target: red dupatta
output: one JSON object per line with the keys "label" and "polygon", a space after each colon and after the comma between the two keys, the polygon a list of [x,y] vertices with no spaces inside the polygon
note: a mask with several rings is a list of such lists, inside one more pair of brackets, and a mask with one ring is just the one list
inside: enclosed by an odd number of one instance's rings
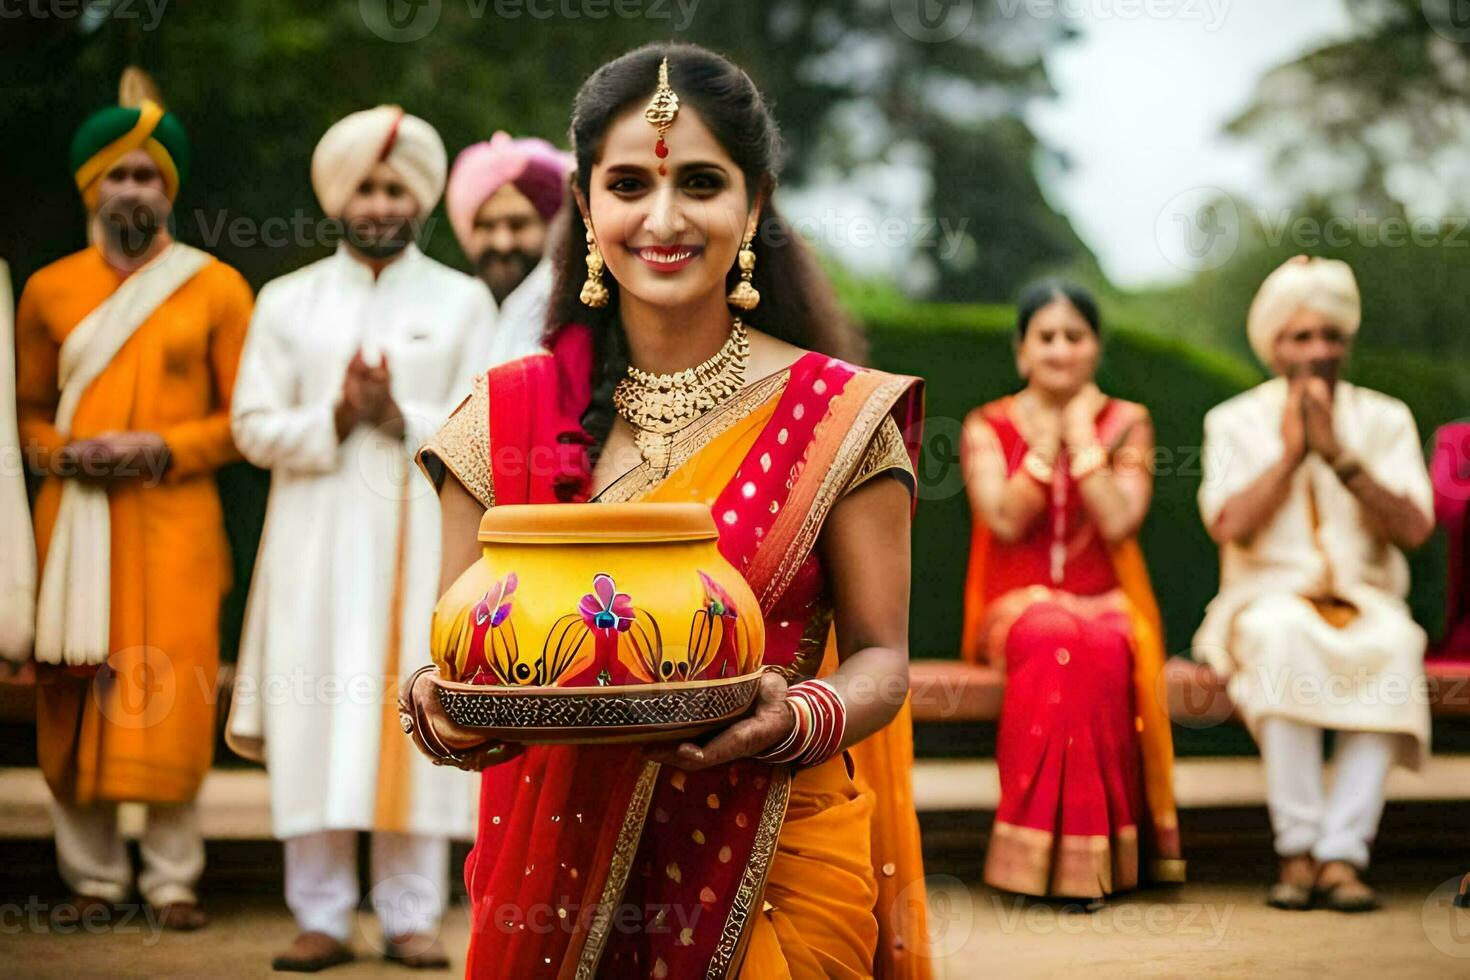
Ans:
{"label": "red dupatta", "polygon": [[[721,977],[737,971],[784,816],[790,770],[744,760],[700,772],[662,771],[633,746],[552,746],[534,748],[483,773],[479,837],[465,868],[474,921],[467,973],[472,976],[590,976],[598,973]],[[892,410],[900,423],[916,462],[922,398],[917,380],[864,371],[821,354],[806,354],[790,370],[790,378],[769,421],[713,505],[723,555],[748,576],[768,618],[806,562],[844,471],[851,472],[877,423]],[[490,371],[490,447],[496,503],[580,502],[589,499],[588,438],[577,423],[590,398],[591,342],[587,327],[569,324],[554,337],[550,355],[532,355]],[[765,663],[793,662],[797,646],[769,636]]]}
{"label": "red dupatta", "polygon": [[1470,659],[1470,584],[1467,580],[1467,568],[1470,564],[1470,528],[1467,524],[1467,503],[1470,499],[1470,422],[1442,426],[1437,433],[1431,469],[1437,523],[1444,528],[1449,543],[1445,633],[1430,651],[1430,657],[1448,659]]}

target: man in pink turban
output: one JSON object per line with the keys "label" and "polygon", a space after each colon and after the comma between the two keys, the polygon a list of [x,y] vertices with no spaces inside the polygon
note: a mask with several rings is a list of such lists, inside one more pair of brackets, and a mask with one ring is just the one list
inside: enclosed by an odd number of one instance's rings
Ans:
{"label": "man in pink turban", "polygon": [[497,306],[491,365],[539,350],[551,287],[551,261],[545,254],[551,224],[561,212],[574,159],[544,140],[533,138],[514,139],[502,130],[489,141],[475,144],[460,152],[449,175],[445,206],[458,239],[478,276],[488,285]]}

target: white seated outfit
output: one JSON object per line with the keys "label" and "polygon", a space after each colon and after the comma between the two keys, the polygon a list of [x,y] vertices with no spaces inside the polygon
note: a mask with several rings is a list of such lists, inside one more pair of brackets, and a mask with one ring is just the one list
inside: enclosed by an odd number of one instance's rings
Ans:
{"label": "white seated outfit", "polygon": [[[1261,748],[1276,852],[1283,857],[1309,854],[1320,862],[1338,860],[1365,869],[1384,803],[1384,782],[1393,763],[1418,770],[1428,753],[1431,726],[1422,667],[1427,635],[1412,619],[1406,602],[1409,580],[1406,557],[1370,523],[1361,504],[1320,456],[1310,452],[1293,476],[1288,496],[1272,518],[1247,541],[1230,541],[1221,548],[1221,586],[1195,639],[1195,655],[1227,679],[1229,695]],[[1227,502],[1280,459],[1285,449],[1280,435],[1289,382],[1279,376],[1219,405],[1205,417],[1205,474],[1198,498],[1204,522],[1212,525]],[[1339,380],[1334,391],[1334,431],[1340,443],[1382,487],[1407,498],[1432,519],[1432,492],[1414,419],[1402,401]],[[1289,262],[1267,279],[1250,311],[1251,346],[1269,364],[1277,333],[1301,306],[1319,310],[1351,336],[1359,322],[1358,291],[1346,264],[1315,259]],[[1324,793],[1322,733],[1325,728],[1335,730],[1335,781]]]}

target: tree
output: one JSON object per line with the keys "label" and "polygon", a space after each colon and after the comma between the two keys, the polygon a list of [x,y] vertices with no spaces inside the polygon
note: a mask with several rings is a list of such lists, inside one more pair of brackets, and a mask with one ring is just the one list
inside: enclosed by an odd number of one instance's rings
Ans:
{"label": "tree", "polygon": [[1359,30],[1353,37],[1324,46],[1271,71],[1260,81],[1252,104],[1228,126],[1230,132],[1271,148],[1275,172],[1300,198],[1314,197],[1341,214],[1437,216],[1466,211],[1470,200],[1470,55],[1463,43],[1470,40],[1470,21],[1457,23],[1458,0],[1346,0]]}
{"label": "tree", "polygon": [[[7,52],[0,120],[8,134],[21,134],[0,168],[8,214],[20,217],[0,230],[0,245],[22,275],[82,244],[82,211],[64,165],[71,132],[89,112],[113,98],[121,68],[135,62],[150,72],[187,126],[195,149],[194,174],[176,206],[177,233],[237,266],[257,285],[327,251],[307,169],[320,132],[348,111],[394,101],[435,123],[451,152],[500,128],[565,142],[568,107],[578,85],[597,65],[633,46],[660,37],[687,38],[719,49],[747,68],[774,105],[791,149],[786,182],[848,180],[904,162],[927,193],[905,218],[941,217],[970,236],[968,247],[955,250],[937,239],[917,249],[935,296],[948,299],[1009,299],[1023,280],[1047,268],[1091,259],[1068,225],[1043,200],[1031,167],[1041,148],[1018,115],[1023,100],[1048,92],[1039,53],[1067,33],[1009,15],[1001,3],[979,4],[955,36],[917,19],[922,0],[711,0],[685,9],[676,4],[543,3],[454,0],[396,6],[355,0],[176,0],[152,23],[143,4],[94,4],[89,19],[64,23],[47,14],[28,25],[42,40]],[[425,250],[454,265],[463,261],[442,215],[425,236]],[[421,33],[410,17],[432,15]]]}

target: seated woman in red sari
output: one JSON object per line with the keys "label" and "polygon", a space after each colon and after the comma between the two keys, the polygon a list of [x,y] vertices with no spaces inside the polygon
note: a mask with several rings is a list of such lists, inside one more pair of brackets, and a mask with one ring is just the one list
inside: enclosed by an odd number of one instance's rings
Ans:
{"label": "seated woman in red sari", "polygon": [[1083,289],[1055,281],[1029,287],[1020,299],[1016,351],[1025,389],[972,411],[965,423],[965,472],[973,519],[972,553],[967,580],[963,654],[971,662],[1005,665],[1006,685],[996,744],[1001,793],[984,876],[995,887],[1029,895],[1077,898],[1091,903],[1140,883],[1140,849],[1150,858],[1144,867],[1157,881],[1183,879],[1171,778],[1172,748],[1167,711],[1159,685],[1163,659],[1158,612],[1135,538],[1151,503],[1153,430],[1146,408],[1101,394],[1093,380],[1101,349],[1097,304]]}
{"label": "seated woman in red sari", "polygon": [[[922,935],[901,933],[922,923],[922,885],[883,904],[880,883],[913,885],[923,870],[882,855],[917,855],[915,819],[874,818],[885,780],[908,779],[908,759],[856,781],[844,749],[891,728],[906,691],[910,529],[921,402],[920,381],[856,367],[833,354],[854,355],[854,338],[810,256],[770,203],[781,145],[769,110],[745,73],[713,53],[689,45],[654,44],[615,59],[588,78],[574,103],[571,229],[557,259],[547,351],[492,369],[420,457],[439,487],[444,537],[442,583],[446,588],[479,556],[475,532],[486,507],[522,503],[702,500],[712,508],[722,553],[751,584],[766,631],[763,684],[751,713],[701,746],[518,746],[494,743],[449,721],[422,675],[408,685],[403,721],[422,752],[483,774],[479,835],[465,870],[473,915],[470,976],[925,976]],[[833,628],[840,666],[815,679]],[[895,934],[880,950],[880,924]]]}

